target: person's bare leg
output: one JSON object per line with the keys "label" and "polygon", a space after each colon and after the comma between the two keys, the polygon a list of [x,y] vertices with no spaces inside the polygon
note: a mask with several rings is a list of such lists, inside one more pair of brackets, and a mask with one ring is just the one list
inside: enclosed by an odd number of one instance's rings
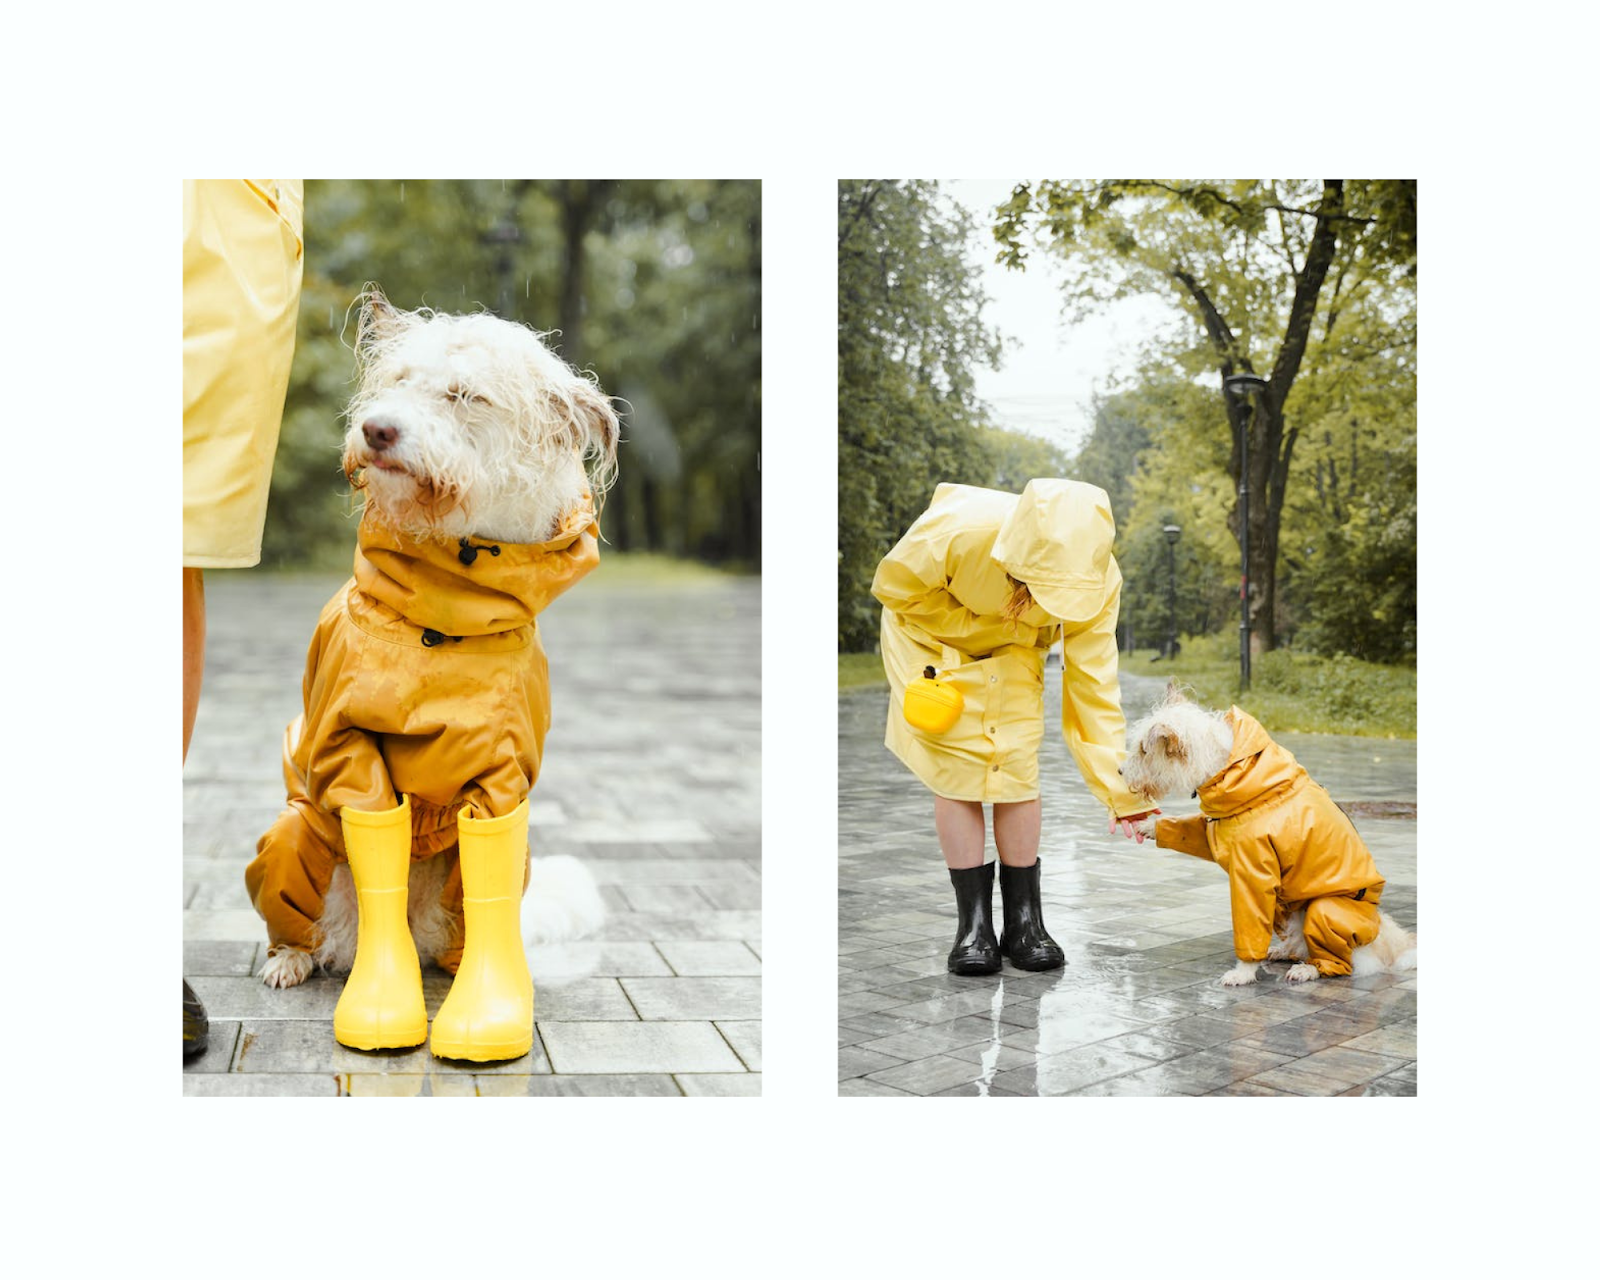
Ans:
{"label": "person's bare leg", "polygon": [[185,567],[183,571],[184,586],[183,607],[183,750],[185,761],[195,721],[203,672],[206,625],[202,569]]}
{"label": "person's bare leg", "polygon": [[985,827],[983,807],[979,802],[958,801],[935,796],[935,823],[939,841],[947,866],[951,869],[965,869],[983,865],[985,850]]}
{"label": "person's bare leg", "polygon": [[1037,861],[1042,821],[1042,801],[1037,798],[1030,801],[1015,803],[996,803],[993,807],[994,836],[1000,862],[1011,867],[1030,867]]}

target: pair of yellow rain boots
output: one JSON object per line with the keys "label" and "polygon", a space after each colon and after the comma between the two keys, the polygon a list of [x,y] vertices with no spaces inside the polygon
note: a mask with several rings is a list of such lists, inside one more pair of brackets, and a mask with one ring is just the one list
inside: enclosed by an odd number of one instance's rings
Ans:
{"label": "pair of yellow rain boots", "polygon": [[[520,936],[520,906],[526,865],[528,801],[499,818],[458,817],[459,851],[464,898],[464,949],[454,983],[434,1019],[430,1047],[434,1056],[475,1061],[496,1061],[517,1058],[531,1051],[533,1036],[533,986]],[[397,808],[377,813],[341,810],[341,824],[358,902],[358,930],[355,960],[333,1017],[337,1042],[358,1049],[413,1047],[430,1038],[419,961],[407,920],[407,885],[411,847],[410,804],[407,796]]]}

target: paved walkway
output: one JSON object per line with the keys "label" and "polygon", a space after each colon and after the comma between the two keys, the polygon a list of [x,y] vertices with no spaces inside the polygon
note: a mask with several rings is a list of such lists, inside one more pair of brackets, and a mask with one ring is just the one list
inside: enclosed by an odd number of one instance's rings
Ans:
{"label": "paved walkway", "polygon": [[[265,929],[249,904],[242,876],[255,844],[284,802],[279,753],[283,726],[298,712],[304,655],[319,607],[339,584],[339,577],[280,577],[258,571],[208,574],[208,661],[199,716],[184,773],[184,972],[212,1017],[209,1049],[183,1068],[187,1095],[526,1095],[530,1094],[743,1095],[760,1093],[760,584],[758,579],[712,579],[667,586],[608,581],[605,565],[540,619],[551,668],[554,721],[531,806],[532,854],[573,853],[595,873],[611,914],[600,936],[582,944],[529,950],[536,987],[536,1045],[526,1058],[492,1067],[441,1062],[426,1049],[365,1053],[338,1046],[330,1027],[343,980],[321,974],[288,991],[269,990],[253,975],[265,958]],[[450,976],[425,962],[424,985],[430,1018],[448,991]]]}
{"label": "paved walkway", "polygon": [[[871,690],[840,696],[839,1091],[841,1095],[1415,1095],[1416,1089],[1417,972],[1289,986],[1276,980],[1287,964],[1268,965],[1254,986],[1222,989],[1216,979],[1233,964],[1226,876],[1207,862],[1106,834],[1104,810],[1087,793],[1059,734],[1060,668],[1047,672],[1042,861],[1046,924],[1067,955],[1066,969],[1040,975],[1005,969],[992,977],[954,977],[944,969],[954,932],[953,894],[933,832],[931,797],[882,745],[887,695]],[[1339,802],[1361,802],[1356,822],[1387,881],[1382,906],[1409,928],[1417,927],[1416,818],[1365,816],[1383,812],[1415,814],[1416,743],[1284,733],[1280,739]],[[1160,695],[1165,680],[1124,672],[1124,704],[1132,721]],[[1164,804],[1171,817],[1198,811],[1195,800]]]}

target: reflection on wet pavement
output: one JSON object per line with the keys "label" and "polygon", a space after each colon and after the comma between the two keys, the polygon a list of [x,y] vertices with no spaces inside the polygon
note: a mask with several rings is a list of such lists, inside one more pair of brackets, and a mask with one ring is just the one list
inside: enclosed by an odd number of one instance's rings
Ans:
{"label": "reflection on wet pavement", "polygon": [[[1417,972],[1291,985],[1278,981],[1288,964],[1266,964],[1254,986],[1222,989],[1215,980],[1233,963],[1226,878],[1216,866],[1106,834],[1104,810],[1087,794],[1059,733],[1060,670],[1052,665],[1047,677],[1042,860],[1046,923],[1068,957],[1065,969],[1042,975],[1006,968],[992,977],[955,977],[944,970],[954,930],[954,901],[933,830],[931,796],[882,746],[886,693],[855,692],[839,698],[839,1093],[845,1096],[970,1095],[1416,1095]],[[1277,737],[1339,801],[1362,802],[1354,818],[1387,881],[1382,906],[1408,928],[1416,929],[1416,743],[1281,733]],[[1124,704],[1131,721],[1161,693],[1163,680],[1124,673]],[[1165,804],[1170,816],[1197,812],[1195,801]]]}

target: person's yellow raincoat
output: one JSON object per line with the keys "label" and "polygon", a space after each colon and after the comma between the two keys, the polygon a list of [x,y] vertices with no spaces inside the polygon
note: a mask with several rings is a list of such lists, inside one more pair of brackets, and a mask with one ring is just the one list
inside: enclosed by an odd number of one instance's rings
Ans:
{"label": "person's yellow raincoat", "polygon": [[[1059,637],[1063,645],[1064,687],[1061,729],[1090,791],[1118,817],[1148,811],[1150,804],[1128,790],[1116,772],[1124,754],[1125,729],[1117,672],[1116,630],[1122,578],[1113,556],[1114,523],[1105,491],[1073,480],[1032,480],[1020,495],[964,485],[940,484],[930,505],[879,565],[871,590],[882,605],[881,650],[891,689],[886,744],[934,794],[955,800],[1013,803],[1038,797],[1038,749],[1043,737],[1044,658]],[[930,666],[964,695],[960,720],[944,734],[927,734],[907,724],[902,711],[907,684]],[[1014,622],[1001,616],[1012,590],[1007,573],[1031,588],[1035,604]]]}
{"label": "person's yellow raincoat", "polygon": [[1257,721],[1235,706],[1228,713],[1235,739],[1226,767],[1197,789],[1202,813],[1188,818],[1156,820],[1156,845],[1213,861],[1229,874],[1235,955],[1243,962],[1264,961],[1274,936],[1292,911],[1306,909],[1305,933],[1311,961],[1323,976],[1349,975],[1351,951],[1377,937],[1383,880],[1368,849],[1345,814],[1286,749],[1275,743]]}
{"label": "person's yellow raincoat", "polygon": [[[284,765],[289,804],[261,841],[245,876],[252,900],[267,924],[271,946],[312,951],[332,870],[345,857],[339,810],[386,811],[411,796],[413,860],[455,851],[457,813],[469,803],[480,818],[508,815],[524,800],[538,775],[550,708],[546,661],[535,615],[598,564],[597,524],[587,495],[550,540],[530,545],[492,544],[477,538],[449,544],[417,541],[396,535],[368,515],[360,524],[353,579],[324,607],[311,643],[303,682],[304,712],[286,731]],[[460,912],[460,868],[453,868],[444,888],[446,907]]]}
{"label": "person's yellow raincoat", "polygon": [[186,180],[183,185],[184,566],[192,568],[250,567],[258,563],[273,463],[293,354],[303,265],[301,180],[240,180]]}

